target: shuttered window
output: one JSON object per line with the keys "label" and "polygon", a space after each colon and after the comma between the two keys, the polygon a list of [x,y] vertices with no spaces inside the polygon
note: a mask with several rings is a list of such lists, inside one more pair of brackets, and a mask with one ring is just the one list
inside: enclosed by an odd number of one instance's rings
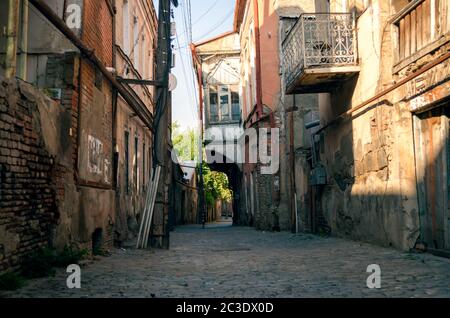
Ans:
{"label": "shuttered window", "polygon": [[395,22],[399,30],[399,59],[402,60],[409,57],[436,40],[438,36],[439,20],[439,16],[440,0],[414,0],[409,3],[400,13]]}

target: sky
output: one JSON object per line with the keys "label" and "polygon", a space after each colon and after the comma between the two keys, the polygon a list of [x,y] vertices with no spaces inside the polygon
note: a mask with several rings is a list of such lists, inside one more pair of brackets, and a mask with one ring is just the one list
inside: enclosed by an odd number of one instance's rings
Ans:
{"label": "sky", "polygon": [[[182,12],[188,12],[187,7],[188,0],[179,0],[179,7],[174,10],[177,34],[177,39],[173,43],[175,47],[174,53],[176,54],[176,65],[172,72],[176,77],[178,82],[178,86],[173,93],[172,110],[173,108],[173,121],[177,121],[184,130],[188,128],[198,128],[198,90],[195,85],[196,78],[193,70],[190,50],[189,45],[189,37],[186,31],[188,23],[185,22],[187,15]],[[194,43],[202,41],[232,30],[233,19],[235,0],[190,0],[191,5],[192,39]]]}

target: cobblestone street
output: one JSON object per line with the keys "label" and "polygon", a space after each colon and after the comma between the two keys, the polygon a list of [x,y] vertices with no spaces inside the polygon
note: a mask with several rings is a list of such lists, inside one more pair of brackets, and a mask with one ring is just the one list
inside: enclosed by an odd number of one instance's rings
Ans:
{"label": "cobblestone street", "polygon": [[[60,269],[55,277],[31,281],[19,292],[4,294],[3,297],[145,297],[224,297],[228,298],[257,297],[450,297],[450,260],[423,254],[410,254],[361,243],[333,238],[323,238],[307,235],[295,235],[287,233],[262,233],[250,228],[231,227],[223,224],[210,225],[204,230],[196,226],[179,227],[171,236],[171,251],[159,251],[116,250],[111,257],[101,259],[82,268],[82,287],[79,291],[66,289],[66,273]],[[368,264],[380,264],[382,271],[382,289],[370,291],[366,286]]]}

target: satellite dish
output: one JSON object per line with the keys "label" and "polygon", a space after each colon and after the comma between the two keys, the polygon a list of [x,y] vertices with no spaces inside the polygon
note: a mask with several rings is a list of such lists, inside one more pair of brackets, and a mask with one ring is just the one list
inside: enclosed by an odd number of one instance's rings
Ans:
{"label": "satellite dish", "polygon": [[174,91],[177,87],[177,79],[171,72],[169,75],[169,91]]}

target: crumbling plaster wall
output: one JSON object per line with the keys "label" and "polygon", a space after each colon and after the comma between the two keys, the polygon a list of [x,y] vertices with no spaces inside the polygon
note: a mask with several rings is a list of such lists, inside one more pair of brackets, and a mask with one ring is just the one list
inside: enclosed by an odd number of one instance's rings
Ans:
{"label": "crumbling plaster wall", "polygon": [[[352,119],[347,118],[332,126],[325,132],[325,141],[322,159],[327,168],[330,183],[325,187],[322,199],[322,210],[335,235],[406,249],[414,247],[419,234],[417,196],[415,177],[415,164],[412,128],[412,114],[389,94],[379,100],[377,106],[355,113]],[[392,83],[392,68],[394,61],[390,29],[388,23],[390,5],[383,1],[373,1],[371,6],[357,21],[361,71],[358,78],[337,86],[330,97],[330,101],[320,104],[322,126],[338,115],[375,95]]]}

